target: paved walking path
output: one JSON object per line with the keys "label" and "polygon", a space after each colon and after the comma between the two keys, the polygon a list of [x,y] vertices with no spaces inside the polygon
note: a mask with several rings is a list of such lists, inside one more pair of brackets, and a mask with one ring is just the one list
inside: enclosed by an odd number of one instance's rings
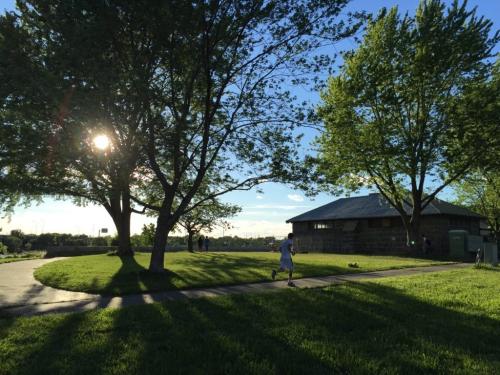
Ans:
{"label": "paved walking path", "polygon": [[[45,264],[62,258],[45,259],[29,260],[3,264],[0,265],[0,314],[15,315],[33,315],[57,312],[76,312],[108,307],[115,308],[162,301],[221,296],[230,294],[271,292],[279,289],[288,288],[285,281],[265,282],[252,283],[239,285],[214,287],[121,296],[122,297],[103,296],[85,293],[66,291],[45,286],[33,278],[33,270]],[[311,277],[294,280],[298,288],[310,288],[319,287],[351,281],[436,272],[455,268],[470,267],[470,264],[457,263],[445,265],[420,267],[372,272],[319,277]]]}

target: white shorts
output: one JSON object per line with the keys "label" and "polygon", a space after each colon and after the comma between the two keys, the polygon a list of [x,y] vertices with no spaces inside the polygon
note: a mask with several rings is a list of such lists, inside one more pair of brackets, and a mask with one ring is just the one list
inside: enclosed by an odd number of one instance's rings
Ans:
{"label": "white shorts", "polygon": [[288,271],[293,271],[294,267],[293,262],[291,258],[282,258],[284,259],[280,259],[280,268],[290,270]]}

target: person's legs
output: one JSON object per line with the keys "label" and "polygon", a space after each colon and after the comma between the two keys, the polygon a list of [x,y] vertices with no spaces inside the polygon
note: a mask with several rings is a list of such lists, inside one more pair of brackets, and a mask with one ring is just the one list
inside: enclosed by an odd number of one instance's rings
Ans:
{"label": "person's legs", "polygon": [[282,272],[285,270],[281,267],[276,270],[274,269],[273,268],[271,276],[274,281],[276,276],[276,275],[278,272]]}
{"label": "person's legs", "polygon": [[295,285],[292,280],[294,265],[293,266],[293,262],[290,258],[289,274],[288,279],[288,286],[295,286]]}

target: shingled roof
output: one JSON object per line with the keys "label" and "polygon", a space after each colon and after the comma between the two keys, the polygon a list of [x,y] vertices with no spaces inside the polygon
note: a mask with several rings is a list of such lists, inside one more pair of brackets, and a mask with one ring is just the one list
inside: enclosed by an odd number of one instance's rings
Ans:
{"label": "shingled roof", "polygon": [[[297,216],[287,220],[287,223],[310,221],[316,221],[342,219],[383,218],[399,216],[397,210],[393,208],[381,194],[376,193],[365,196],[346,198],[342,198]],[[483,216],[473,212],[463,207],[457,206],[436,198],[423,210],[422,215],[447,215],[464,216],[482,218]],[[405,210],[409,215],[411,212],[411,207],[406,205]]]}

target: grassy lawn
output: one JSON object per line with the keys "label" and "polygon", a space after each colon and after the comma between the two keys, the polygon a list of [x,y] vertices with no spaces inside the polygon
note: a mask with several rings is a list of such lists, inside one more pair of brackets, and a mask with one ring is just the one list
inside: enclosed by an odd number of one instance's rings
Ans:
{"label": "grassy lawn", "polygon": [[41,258],[44,254],[44,252],[40,251],[33,251],[28,253],[14,254],[10,255],[4,258],[0,258],[0,264],[20,261]]}
{"label": "grassy lawn", "polygon": [[[127,258],[105,255],[96,255],[76,257],[47,264],[36,270],[35,277],[44,284],[63,289],[103,294],[126,294],[150,291],[171,290],[206,286],[223,285],[269,280],[271,269],[279,266],[279,254],[259,252],[200,253],[177,252],[166,254],[165,263],[168,273],[161,275],[152,275],[145,271],[149,265],[150,253],[137,253],[134,257]],[[325,254],[299,254],[294,257],[296,271],[293,277],[328,275],[427,265],[441,263],[435,261],[401,257]],[[360,268],[352,268],[347,265],[354,262],[358,264]],[[283,279],[288,276],[283,272],[277,277]]]}
{"label": "grassy lawn", "polygon": [[0,374],[74,374],[78,373],[121,374],[154,374],[158,373],[201,374],[268,374],[285,373],[308,374],[424,374],[443,373],[466,374],[497,374],[500,367],[500,268],[475,270],[471,268],[334,286],[324,289],[297,290],[293,289],[267,294],[244,295],[147,305],[114,310],[109,309],[77,314],[56,314],[37,317],[0,319]]}

